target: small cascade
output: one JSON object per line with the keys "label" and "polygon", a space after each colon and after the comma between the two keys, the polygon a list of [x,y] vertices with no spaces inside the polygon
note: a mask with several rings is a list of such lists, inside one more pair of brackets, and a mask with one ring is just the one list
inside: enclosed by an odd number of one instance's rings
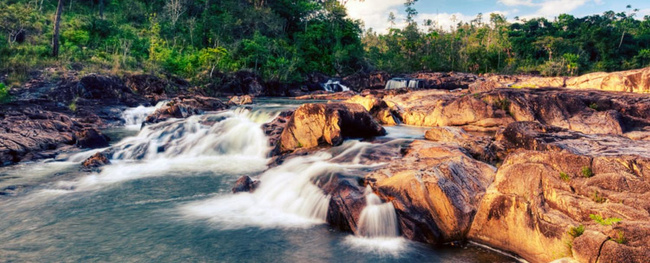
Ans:
{"label": "small cascade", "polygon": [[199,116],[192,116],[186,119],[170,121],[144,127],[138,136],[128,138],[117,144],[114,148],[112,159],[123,160],[138,160],[143,159],[150,160],[163,158],[204,157],[227,155],[240,155],[264,158],[269,150],[267,139],[257,123],[250,120],[245,116],[231,111]]}
{"label": "small cascade", "polygon": [[340,92],[349,91],[350,89],[346,86],[340,83],[340,81],[331,79],[326,82],[327,83],[322,84],[324,90],[330,92]]}
{"label": "small cascade", "polygon": [[398,89],[405,88],[418,89],[423,87],[423,81],[420,79],[397,78],[394,78],[386,82],[385,90],[386,89]]}
{"label": "small cascade", "polygon": [[361,212],[357,234],[361,236],[374,238],[377,237],[387,238],[394,237],[398,237],[399,233],[396,212],[391,202],[383,203],[377,195],[373,193],[369,185],[365,190],[366,206]]}
{"label": "small cascade", "polygon": [[140,106],[133,108],[129,108],[124,111],[121,116],[124,121],[126,129],[139,130],[143,122],[145,121],[146,117],[153,113],[157,109],[162,107],[168,101],[161,101],[154,107],[150,107]]}
{"label": "small cascade", "polygon": [[253,122],[260,124],[268,123],[277,117],[283,110],[278,109],[274,110],[264,109],[254,109],[252,110],[245,107],[241,107],[234,110],[235,113],[252,121]]}

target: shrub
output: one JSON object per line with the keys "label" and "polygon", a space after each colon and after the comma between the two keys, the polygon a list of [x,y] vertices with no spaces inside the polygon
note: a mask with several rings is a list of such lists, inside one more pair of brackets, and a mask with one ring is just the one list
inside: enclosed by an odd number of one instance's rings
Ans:
{"label": "shrub", "polygon": [[589,105],[588,107],[592,109],[597,111],[598,109],[598,104],[597,104],[594,102],[590,104]]}
{"label": "shrub", "polygon": [[560,172],[560,179],[565,180],[563,181],[569,182],[570,180],[570,178],[568,174],[564,172]]}
{"label": "shrub", "polygon": [[609,226],[615,223],[622,221],[620,218],[613,217],[604,219],[602,216],[593,214],[590,214],[590,218],[595,221],[595,222],[604,226]]}
{"label": "shrub", "polygon": [[511,102],[506,98],[503,99],[498,99],[493,102],[493,105],[500,109],[504,110],[507,114],[510,114],[510,110],[509,110]]}
{"label": "shrub", "polygon": [[594,175],[592,169],[590,167],[586,166],[584,166],[581,171],[583,176],[587,178],[589,178],[593,176]]}
{"label": "shrub", "polygon": [[616,242],[620,244],[624,244],[627,243],[627,239],[625,238],[624,233],[623,231],[619,231],[617,234],[617,237],[613,239]]}
{"label": "shrub", "polygon": [[576,238],[580,236],[584,233],[585,229],[585,226],[581,224],[582,225],[580,225],[576,227],[571,227],[567,233],[571,236],[575,238]]}
{"label": "shrub", "polygon": [[0,103],[4,103],[9,101],[10,100],[8,92],[8,88],[6,87],[4,83],[0,83]]}

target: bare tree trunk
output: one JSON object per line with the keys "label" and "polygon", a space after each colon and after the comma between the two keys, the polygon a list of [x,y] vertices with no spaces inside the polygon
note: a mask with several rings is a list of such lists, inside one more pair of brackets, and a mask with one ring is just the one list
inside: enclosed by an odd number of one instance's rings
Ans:
{"label": "bare tree trunk", "polygon": [[99,0],[99,13],[100,19],[104,20],[104,0]]}
{"label": "bare tree trunk", "polygon": [[63,5],[63,0],[58,0],[57,12],[56,13],[54,23],[54,31],[52,43],[52,56],[54,57],[58,57],[59,49],[59,34],[60,22]]}

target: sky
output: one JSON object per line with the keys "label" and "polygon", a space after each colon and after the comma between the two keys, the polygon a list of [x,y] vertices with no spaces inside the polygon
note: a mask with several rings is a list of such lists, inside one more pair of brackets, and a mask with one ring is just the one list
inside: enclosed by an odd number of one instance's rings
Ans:
{"label": "sky", "polygon": [[[515,16],[525,20],[536,17],[544,17],[551,19],[565,13],[580,17],[595,14],[601,14],[606,11],[624,12],[628,3],[634,9],[641,9],[635,17],[642,19],[644,15],[650,15],[650,0],[523,0],[419,0],[414,7],[418,12],[416,19],[420,23],[428,18],[437,22],[445,30],[461,21],[467,22],[475,18],[478,13],[482,13],[485,21],[489,19],[489,13],[498,13],[503,15],[510,21],[514,21]],[[404,0],[348,0],[346,4],[350,18],[363,20],[366,29],[371,28],[376,32],[385,33],[390,26],[388,19],[390,12],[395,13],[397,28],[404,24],[405,17],[404,8]]]}

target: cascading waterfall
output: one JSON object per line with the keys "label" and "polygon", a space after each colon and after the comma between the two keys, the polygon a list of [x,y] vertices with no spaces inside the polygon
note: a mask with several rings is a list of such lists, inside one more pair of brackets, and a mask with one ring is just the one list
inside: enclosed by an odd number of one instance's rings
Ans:
{"label": "cascading waterfall", "polygon": [[346,86],[340,83],[340,81],[332,80],[331,79],[326,82],[327,83],[322,84],[324,90],[330,92],[338,92],[349,91],[350,89]]}
{"label": "cascading waterfall", "polygon": [[383,203],[378,196],[374,194],[369,185],[365,190],[366,206],[362,211],[360,217],[357,234],[366,237],[397,237],[399,234],[395,210],[391,202]]}
{"label": "cascading waterfall", "polygon": [[122,118],[125,122],[125,126],[127,129],[138,130],[140,129],[142,124],[145,120],[147,116],[151,114],[157,109],[163,106],[167,101],[160,101],[156,106],[152,107],[139,106],[134,108],[129,108],[125,110],[122,114]]}

